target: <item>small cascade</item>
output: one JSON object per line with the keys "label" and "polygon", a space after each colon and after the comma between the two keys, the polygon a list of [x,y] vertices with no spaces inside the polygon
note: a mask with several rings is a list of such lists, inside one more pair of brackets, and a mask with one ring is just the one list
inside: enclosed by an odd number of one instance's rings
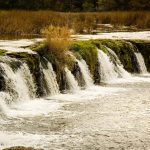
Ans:
{"label": "small cascade", "polygon": [[[14,72],[13,70],[8,64],[4,63],[0,63],[0,67],[4,70],[5,74],[4,76],[6,84],[6,89],[13,98],[10,100],[28,100],[35,97],[35,93],[36,89],[34,84],[32,76],[29,69],[27,65],[23,63],[20,68],[19,68]],[[9,104],[9,101],[8,102]]]}
{"label": "small cascade", "polygon": [[131,77],[130,73],[127,72],[124,68],[121,62],[115,52],[111,49],[107,47],[106,47],[108,51],[110,56],[111,56],[113,60],[115,65],[114,66],[115,70],[118,74],[119,77],[123,78],[127,78]]}
{"label": "small cascade", "polygon": [[116,63],[121,65],[121,63],[118,57],[115,52],[111,49],[105,46],[110,56],[111,55],[112,56]]}
{"label": "small cascade", "polygon": [[145,74],[148,73],[147,70],[144,60],[144,59],[141,53],[140,52],[136,52],[133,54],[135,54],[137,61],[139,69],[141,74]]}
{"label": "small cascade", "polygon": [[9,94],[5,92],[0,92],[0,115],[4,115],[7,114],[8,108],[6,104],[6,100],[7,102],[9,98],[10,101],[11,98]]}
{"label": "small cascade", "polygon": [[81,71],[83,77],[85,82],[86,87],[88,87],[93,86],[93,82],[90,72],[86,63],[83,59],[82,60],[78,61],[80,60],[75,60],[77,61]]}
{"label": "small cascade", "polygon": [[122,64],[120,65],[117,64],[116,67],[116,69],[115,69],[118,74],[118,77],[123,78],[130,78],[131,76],[131,74],[129,73],[124,69]]}
{"label": "small cascade", "polygon": [[102,50],[98,50],[98,59],[100,66],[99,71],[101,78],[101,82],[107,82],[112,81],[112,80],[117,78],[118,76],[116,72],[115,71],[114,64],[112,63],[107,55],[108,54],[105,54]]}
{"label": "small cascade", "polygon": [[75,92],[80,90],[80,86],[79,88],[78,83],[75,79],[75,78],[71,72],[66,66],[65,68],[66,78],[68,86],[69,86],[69,89],[71,92]]}
{"label": "small cascade", "polygon": [[48,89],[50,90],[50,94],[52,95],[56,95],[60,93],[59,91],[59,87],[56,79],[56,75],[51,64],[51,63],[48,62],[47,65],[48,69],[43,69],[44,76],[47,83]]}
{"label": "small cascade", "polygon": [[26,84],[27,86],[28,84],[28,88],[30,96],[32,99],[36,97],[36,87],[34,82],[33,77],[29,69],[29,68],[26,63],[23,63],[23,64],[19,70],[21,75],[23,76],[23,79]]}

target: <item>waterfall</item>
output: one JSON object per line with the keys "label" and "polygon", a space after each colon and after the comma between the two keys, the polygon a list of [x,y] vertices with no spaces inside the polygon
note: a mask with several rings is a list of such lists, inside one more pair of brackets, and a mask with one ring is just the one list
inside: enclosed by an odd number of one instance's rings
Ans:
{"label": "waterfall", "polygon": [[0,92],[0,117],[2,115],[6,115],[9,110],[8,106],[7,106],[6,102],[11,99],[10,95],[8,93],[4,92]]}
{"label": "waterfall", "polygon": [[109,53],[109,54],[115,62],[115,63],[114,67],[116,72],[117,72],[119,77],[123,78],[127,78],[131,77],[130,73],[127,72],[124,68],[124,67],[116,54],[113,50],[107,47],[106,47]]}
{"label": "waterfall", "polygon": [[75,60],[77,61],[81,71],[83,77],[85,82],[86,87],[93,86],[93,82],[90,72],[86,63],[83,59],[82,60],[78,61],[80,60]]}
{"label": "waterfall", "polygon": [[71,72],[66,66],[65,69],[67,83],[71,92],[75,92],[80,90],[79,85],[78,87],[78,83],[75,79],[75,78]]}
{"label": "waterfall", "polygon": [[34,82],[33,77],[29,69],[29,68],[26,63],[23,63],[23,64],[19,70],[21,75],[23,76],[23,79],[26,85],[26,88],[28,85],[28,88],[30,96],[32,99],[36,97],[36,87]]}
{"label": "waterfall", "polygon": [[112,81],[112,80],[117,78],[117,73],[115,71],[114,64],[112,63],[107,55],[108,54],[105,54],[102,50],[98,50],[98,60],[100,65],[99,70],[100,75],[102,83],[103,82],[107,82]]}
{"label": "waterfall", "polygon": [[50,90],[50,94],[52,95],[56,95],[60,93],[59,91],[59,87],[56,79],[56,75],[51,64],[51,63],[48,62],[47,65],[48,69],[43,69],[44,76],[47,83],[48,89]]}
{"label": "waterfall", "polygon": [[[12,68],[7,64],[2,62],[1,64],[0,62],[0,67],[2,68],[5,73],[4,77],[5,79],[6,85],[6,89],[13,98],[10,100],[28,100],[35,97],[35,94],[36,90],[34,82],[32,76],[28,67],[25,63],[22,64],[20,68],[19,68],[14,72]],[[10,102],[9,100],[8,103]]]}
{"label": "waterfall", "polygon": [[105,46],[105,47],[110,55],[113,57],[117,64],[121,64],[121,63],[118,57],[115,52],[111,49]]}
{"label": "waterfall", "polygon": [[136,52],[133,54],[135,54],[139,68],[141,74],[145,74],[148,73],[147,70],[144,60],[144,59],[141,53],[140,52]]}
{"label": "waterfall", "polygon": [[98,60],[100,65],[99,70],[100,75],[102,83],[103,82],[109,82],[114,80],[118,78],[128,78],[132,76],[124,69],[124,68],[121,62],[118,57],[114,51],[107,47],[106,47],[109,54],[109,56],[102,51],[103,50],[98,50]]}
{"label": "waterfall", "polygon": [[131,76],[131,74],[129,73],[124,69],[122,64],[120,65],[117,64],[116,66],[116,70],[118,74],[118,77],[123,78],[130,78]]}

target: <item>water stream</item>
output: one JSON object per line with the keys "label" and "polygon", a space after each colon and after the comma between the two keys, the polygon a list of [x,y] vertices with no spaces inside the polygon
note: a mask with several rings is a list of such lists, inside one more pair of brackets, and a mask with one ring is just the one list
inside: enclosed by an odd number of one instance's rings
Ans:
{"label": "water stream", "polygon": [[144,60],[144,59],[141,53],[137,52],[135,52],[135,56],[136,56],[139,67],[140,73],[143,74],[147,74],[148,73],[147,70]]}
{"label": "water stream", "polygon": [[89,69],[85,61],[83,59],[81,60],[77,60],[79,66],[83,77],[85,82],[86,87],[89,87],[94,85],[93,82]]}
{"label": "water stream", "polygon": [[80,88],[77,81],[76,82],[75,78],[71,72],[66,66],[65,68],[66,76],[67,84],[68,82],[69,89],[71,92],[75,92],[80,90]]}
{"label": "water stream", "polygon": [[[4,56],[4,57],[0,59],[0,84],[4,77],[3,85],[1,87],[2,91],[0,91],[0,149],[12,146],[22,145],[27,147],[31,146],[37,148],[42,148],[45,150],[56,149],[60,149],[64,150],[69,149],[127,149],[130,147],[132,149],[143,149],[143,146],[150,150],[149,140],[150,142],[149,131],[150,123],[149,102],[150,96],[149,92],[150,84],[150,75],[144,76],[143,74],[147,73],[147,69],[145,64],[144,59],[140,53],[135,53],[141,72],[141,74],[135,77],[126,71],[114,51],[106,47],[109,53],[105,53],[101,50],[98,50],[99,76],[102,82],[107,83],[100,85],[94,85],[94,82],[88,66],[84,60],[75,60],[82,75],[85,85],[84,91],[81,88],[73,73],[66,67],[64,69],[65,78],[60,75],[61,79],[66,79],[63,83],[67,83],[68,87],[65,94],[61,92],[59,82],[56,75],[56,70],[49,61],[42,66],[40,61],[36,74],[38,78],[41,73],[44,79],[43,84],[44,88],[48,88],[49,92],[48,94],[42,97],[37,97],[37,91],[38,87],[35,80],[35,76],[31,72],[29,66],[23,61]],[[116,81],[112,84],[107,84],[112,81]],[[14,60],[15,67],[11,64]],[[120,84],[117,80],[121,81]]]}

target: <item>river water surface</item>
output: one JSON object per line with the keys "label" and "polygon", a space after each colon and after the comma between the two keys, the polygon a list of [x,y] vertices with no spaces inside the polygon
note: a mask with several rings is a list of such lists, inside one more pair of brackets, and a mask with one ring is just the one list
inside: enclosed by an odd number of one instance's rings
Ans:
{"label": "river water surface", "polygon": [[130,149],[137,150],[150,149],[150,75],[144,75],[146,76],[136,77],[128,80],[120,81],[116,84],[108,84],[101,87],[92,87],[84,91],[73,94],[60,95],[32,101],[27,101],[23,103],[15,104],[12,108],[4,109],[6,115],[2,115],[0,121],[0,149],[12,146],[31,146],[37,148],[42,148],[46,150],[101,150],[113,149],[117,150]]}

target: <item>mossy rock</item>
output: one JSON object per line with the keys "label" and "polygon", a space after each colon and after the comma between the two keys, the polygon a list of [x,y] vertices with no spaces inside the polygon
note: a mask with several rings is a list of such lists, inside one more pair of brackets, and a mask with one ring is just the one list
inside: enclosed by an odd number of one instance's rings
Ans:
{"label": "mossy rock", "polygon": [[97,48],[101,50],[107,54],[108,54],[107,48],[102,44],[100,40],[91,40],[92,44],[94,44]]}
{"label": "mossy rock", "polygon": [[136,59],[134,53],[135,50],[131,43],[128,42],[124,40],[99,40],[101,44],[106,46],[112,49],[118,56],[121,62],[126,70],[132,73],[137,73],[139,71],[138,68]]}
{"label": "mossy rock", "polygon": [[94,44],[93,45],[91,41],[78,41],[80,42],[76,42],[71,46],[70,50],[76,54],[77,55],[82,57],[86,62],[89,67],[91,74],[94,75],[95,69],[96,63],[97,65],[98,52],[96,46]]}
{"label": "mossy rock", "polygon": [[0,56],[5,56],[7,51],[3,50],[0,49]]}
{"label": "mossy rock", "polygon": [[46,43],[42,43],[39,45],[37,45],[33,47],[32,48],[33,51],[37,52],[40,57],[42,66],[46,69],[47,67],[48,60],[51,63],[56,74],[57,80],[59,86],[61,91],[64,91],[66,88],[66,86],[64,82],[63,81],[65,77],[64,68],[65,66],[69,66],[68,67],[72,72],[74,65],[75,61],[73,60],[71,56],[66,54],[66,58],[65,60],[67,61],[63,62],[60,60],[58,60],[54,53],[51,51],[49,49]]}

